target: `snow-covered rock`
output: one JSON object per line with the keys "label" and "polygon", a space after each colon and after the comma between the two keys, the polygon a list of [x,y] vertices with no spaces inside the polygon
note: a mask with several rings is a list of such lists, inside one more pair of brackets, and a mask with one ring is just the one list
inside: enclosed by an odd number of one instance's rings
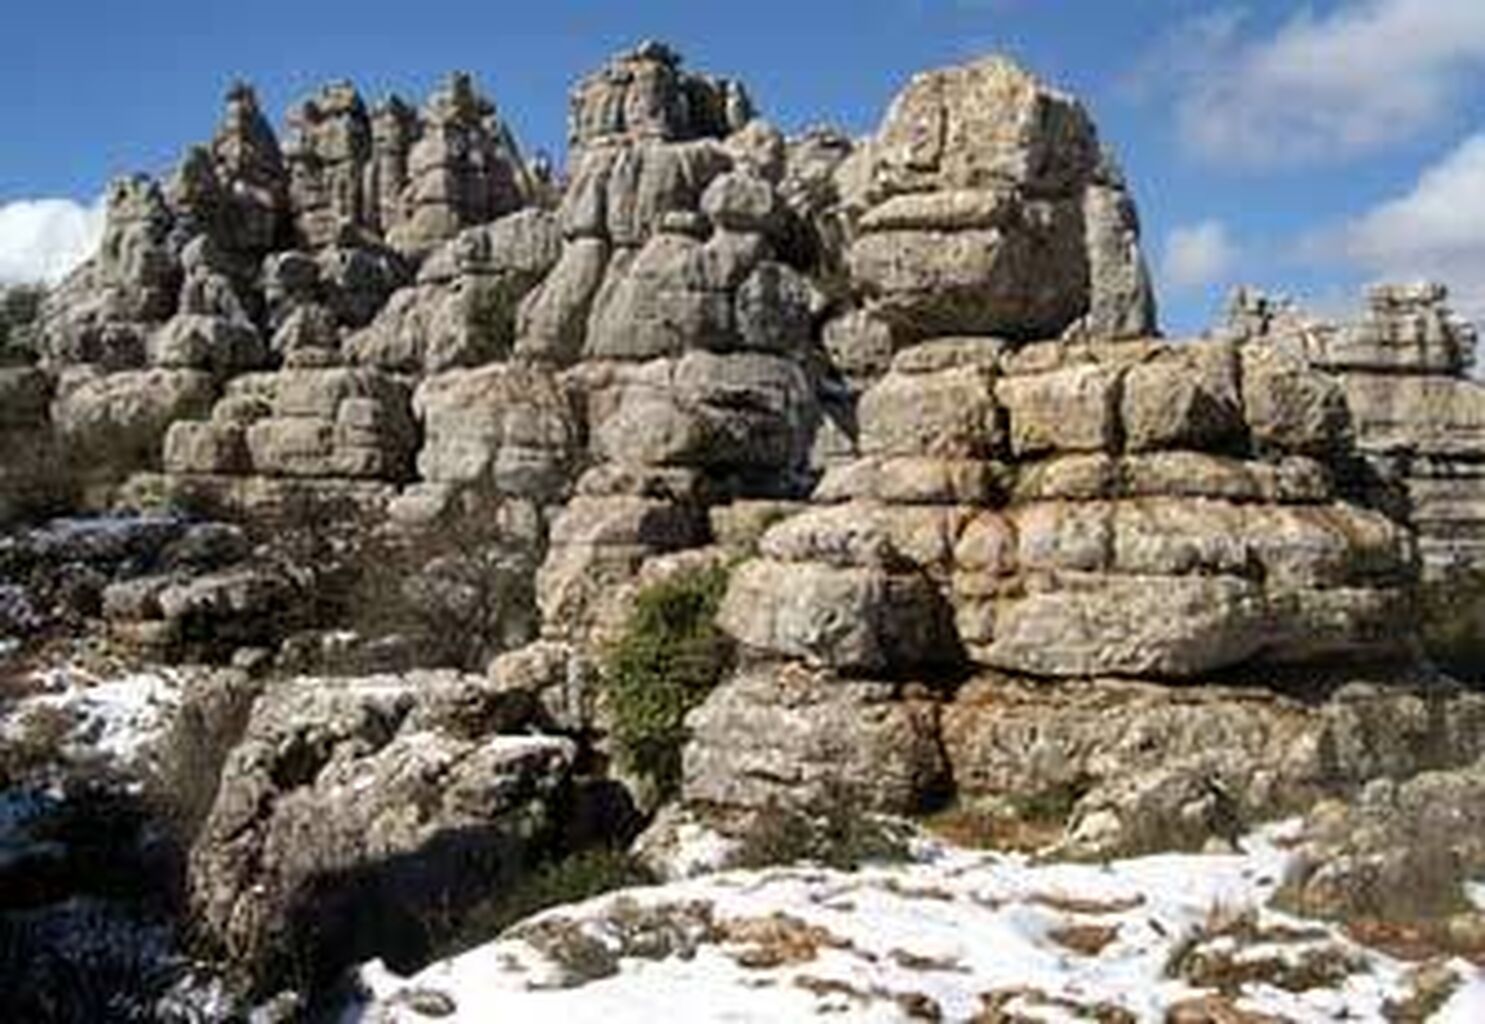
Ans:
{"label": "snow-covered rock", "polygon": [[[1383,1020],[1388,1008],[1414,996],[1420,983],[1404,963],[1354,945],[1333,928],[1263,909],[1288,867],[1285,825],[1248,837],[1240,853],[1158,855],[1102,865],[1034,864],[1020,856],[935,847],[913,864],[871,866],[850,874],[810,866],[727,873],[618,893],[530,918],[489,943],[403,979],[375,961],[359,969],[365,999],[344,1011],[344,1024],[403,1024],[434,1016],[453,1021],[526,1020],[597,1022],[811,1020],[822,1014],[844,1021],[955,1020],[1061,1020],[1165,1021],[1174,1008],[1200,1000],[1292,1020]],[[1444,965],[1457,979],[1437,1021],[1485,1020],[1485,975],[1461,960]],[[1211,977],[1236,963],[1236,993],[1219,993]]]}

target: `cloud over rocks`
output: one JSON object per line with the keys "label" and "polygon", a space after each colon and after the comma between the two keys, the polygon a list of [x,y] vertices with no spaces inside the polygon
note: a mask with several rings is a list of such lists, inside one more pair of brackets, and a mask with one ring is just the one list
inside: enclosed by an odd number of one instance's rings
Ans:
{"label": "cloud over rocks", "polygon": [[1312,235],[1301,246],[1306,256],[1319,261],[1342,262],[1375,277],[1391,279],[1436,279],[1450,285],[1456,309],[1476,320],[1485,320],[1485,130],[1470,136],[1440,160],[1422,171],[1411,189],[1368,210],[1342,226]]}
{"label": "cloud over rocks", "polygon": [[1194,224],[1177,226],[1166,235],[1162,252],[1161,275],[1164,284],[1174,290],[1182,291],[1220,282],[1232,272],[1238,258],[1238,249],[1224,224],[1216,220],[1206,220]]}
{"label": "cloud over rocks", "polygon": [[1201,157],[1226,166],[1252,169],[1340,160],[1381,149],[1437,124],[1485,75],[1485,4],[1477,0],[1348,0],[1322,16],[1304,8],[1268,35],[1254,37],[1241,10],[1226,9],[1185,22],[1146,60],[1135,78],[1140,85],[1156,88],[1173,100],[1182,144]]}
{"label": "cloud over rocks", "polygon": [[71,200],[50,198],[14,201],[0,205],[0,283],[49,282],[57,280],[90,255],[98,243],[103,227],[104,207],[102,199],[88,206]]}

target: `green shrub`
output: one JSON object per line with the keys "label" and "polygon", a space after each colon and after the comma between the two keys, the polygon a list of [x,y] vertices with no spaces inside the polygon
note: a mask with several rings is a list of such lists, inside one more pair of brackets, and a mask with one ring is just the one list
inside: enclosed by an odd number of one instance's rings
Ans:
{"label": "green shrub", "polygon": [[687,713],[700,704],[723,677],[731,662],[732,644],[713,622],[725,591],[732,567],[717,565],[675,576],[640,591],[625,629],[608,653],[602,669],[605,695],[612,720],[612,734],[622,766],[650,782],[661,800],[677,792],[681,775],[681,753],[687,737],[684,721]]}
{"label": "green shrub", "polygon": [[624,850],[605,847],[596,847],[569,854],[564,858],[547,863],[492,897],[460,915],[456,926],[433,924],[429,930],[435,937],[432,959],[451,955],[487,942],[521,920],[552,907],[584,901],[611,891],[654,884],[658,880],[643,864]]}
{"label": "green shrub", "polygon": [[858,788],[838,780],[825,786],[821,796],[808,807],[796,808],[773,804],[758,813],[743,836],[736,860],[739,867],[760,868],[810,861],[838,870],[853,871],[866,863],[899,862],[909,858],[907,826],[871,812]]}
{"label": "green shrub", "polygon": [[46,290],[38,285],[17,285],[7,288],[0,288],[0,363],[31,362],[36,358],[34,331]]}

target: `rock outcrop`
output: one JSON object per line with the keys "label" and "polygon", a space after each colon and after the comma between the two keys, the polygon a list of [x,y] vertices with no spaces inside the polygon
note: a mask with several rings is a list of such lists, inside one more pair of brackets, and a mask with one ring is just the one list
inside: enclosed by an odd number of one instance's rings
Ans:
{"label": "rock outcrop", "polygon": [[[415,959],[429,939],[426,911],[435,906],[454,908],[495,892],[519,876],[552,827],[574,755],[569,740],[514,734],[530,716],[520,694],[471,702],[465,696],[484,687],[483,680],[444,672],[344,680],[303,679],[281,683],[259,700],[223,771],[223,785],[191,853],[191,898],[209,937],[221,944],[236,965],[259,978],[299,960],[327,973],[370,953]],[[471,706],[490,713],[469,715]]]}
{"label": "rock outcrop", "polygon": [[1366,313],[1358,322],[1340,323],[1312,319],[1284,302],[1244,290],[1235,295],[1226,330],[1229,334],[1267,338],[1273,346],[1292,353],[1336,378],[1352,418],[1356,448],[1375,477],[1371,484],[1379,499],[1416,532],[1426,592],[1427,635],[1434,653],[1456,670],[1476,674],[1485,652],[1479,640],[1485,617],[1485,592],[1480,581],[1485,553],[1485,389],[1468,374],[1475,361],[1476,335],[1473,326],[1451,314],[1442,285],[1377,286],[1368,292]]}
{"label": "rock outcrop", "polygon": [[[456,74],[418,110],[394,97],[370,109],[349,83],[332,83],[293,111],[282,148],[248,87],[235,86],[211,143],[190,149],[167,185],[127,178],[110,192],[102,249],[47,299],[40,366],[0,371],[0,519],[63,496],[95,509],[173,504],[278,526],[280,513],[357,517],[390,604],[483,616],[455,654],[410,640],[407,616],[311,623],[290,643],[303,589],[322,567],[277,564],[220,523],[193,527],[197,553],[77,574],[88,611],[135,653],[241,654],[242,666],[407,673],[266,686],[191,854],[191,894],[207,934],[259,978],[309,948],[317,965],[379,954],[415,958],[428,906],[487,895],[548,849],[575,776],[610,770],[602,657],[642,590],[696,571],[731,573],[717,622],[737,646],[728,676],[690,713],[679,815],[738,820],[848,798],[868,810],[912,813],[950,800],[996,819],[1055,806],[1056,851],[1089,859],[1231,838],[1237,826],[1432,769],[1456,772],[1485,753],[1485,710],[1426,663],[1418,620],[1452,630],[1456,669],[1476,658],[1485,587],[1485,391],[1467,377],[1475,340],[1433,287],[1377,289],[1362,322],[1328,325],[1246,292],[1223,330],[1197,340],[1161,341],[1131,191],[1082,106],[995,57],[914,76],[867,140],[818,127],[790,140],[759,116],[741,83],[689,71],[666,46],[642,44],[573,87],[566,180],[524,160],[494,105]],[[494,658],[485,677],[411,671],[419,660],[467,668]],[[20,452],[67,467],[54,496]],[[6,590],[2,614],[21,622],[29,606]]]}
{"label": "rock outcrop", "polygon": [[1045,86],[1007,59],[990,57],[964,66],[917,74],[892,104],[878,132],[835,172],[854,228],[846,259],[851,287],[873,317],[887,325],[898,344],[958,333],[1032,340],[1070,333],[1092,338],[1141,337],[1154,332],[1155,314],[1151,288],[1138,245],[1138,225],[1133,204],[1116,163],[1101,147],[1090,118],[1078,102]]}

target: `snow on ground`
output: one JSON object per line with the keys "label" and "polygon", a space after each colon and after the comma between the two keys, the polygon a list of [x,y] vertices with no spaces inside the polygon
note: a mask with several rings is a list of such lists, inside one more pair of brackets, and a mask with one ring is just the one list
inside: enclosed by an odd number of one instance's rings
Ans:
{"label": "snow on ground", "polygon": [[67,725],[57,752],[65,759],[98,761],[127,774],[141,767],[144,758],[164,734],[179,703],[182,683],[178,674],[167,668],[102,678],[76,666],[64,666],[39,671],[35,675],[37,693],[15,703],[0,716],[0,738],[13,738],[30,728],[38,715],[61,713]]}
{"label": "snow on ground", "polygon": [[[566,1023],[835,1020],[842,1021],[970,1020],[989,1008],[1035,1021],[1163,1021],[1171,1004],[1211,993],[1168,971],[1174,956],[1199,952],[1203,963],[1271,961],[1261,979],[1244,984],[1235,1006],[1296,1021],[1382,1021],[1384,1003],[1410,995],[1409,965],[1353,945],[1332,928],[1263,910],[1289,859],[1280,842],[1290,823],[1251,836],[1242,853],[1151,856],[1103,865],[1033,864],[1019,855],[957,850],[933,843],[920,861],[843,873],[810,867],[734,872],[615,894],[541,914],[483,946],[402,979],[375,961],[359,971],[369,1000],[346,1011],[343,1024],[427,1021],[543,1020]],[[1463,961],[1453,964],[1462,984],[1435,1020],[1458,1024],[1485,1021],[1485,977]],[[1329,970],[1331,981],[1305,989],[1294,977]]]}

